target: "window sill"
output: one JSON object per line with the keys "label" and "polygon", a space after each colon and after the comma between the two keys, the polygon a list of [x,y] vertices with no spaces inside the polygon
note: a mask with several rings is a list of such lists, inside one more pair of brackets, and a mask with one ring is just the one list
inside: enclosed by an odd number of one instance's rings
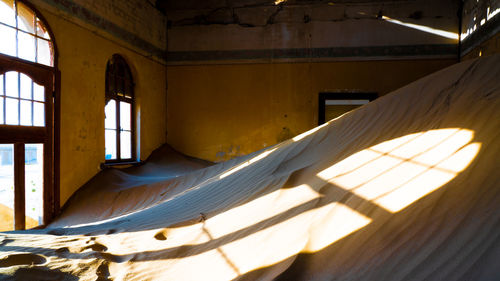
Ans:
{"label": "window sill", "polygon": [[[110,168],[125,168],[139,166],[144,164],[144,161],[125,161],[123,162],[105,162],[100,164],[101,171],[102,170]],[[125,167],[120,167],[123,166]]]}

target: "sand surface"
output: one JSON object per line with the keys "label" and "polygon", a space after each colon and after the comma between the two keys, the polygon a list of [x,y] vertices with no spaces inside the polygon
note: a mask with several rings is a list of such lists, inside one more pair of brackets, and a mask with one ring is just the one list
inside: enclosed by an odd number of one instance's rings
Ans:
{"label": "sand surface", "polygon": [[0,233],[0,279],[13,280],[430,280],[500,280],[500,55],[461,63],[426,77],[324,125],[277,145],[231,161],[215,164],[184,157],[166,146],[156,151],[144,166],[122,170],[109,169],[100,173],[74,195],[66,205],[61,216],[45,229]]}

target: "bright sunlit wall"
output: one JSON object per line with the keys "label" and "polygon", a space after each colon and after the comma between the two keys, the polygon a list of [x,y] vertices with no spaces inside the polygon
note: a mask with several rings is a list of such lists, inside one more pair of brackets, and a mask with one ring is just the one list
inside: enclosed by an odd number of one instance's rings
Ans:
{"label": "bright sunlit wall", "polygon": [[125,47],[118,41],[103,38],[90,31],[47,11],[46,18],[53,28],[53,32],[58,39],[58,47],[60,55],[59,66],[61,74],[61,205],[67,200],[69,196],[92,177],[100,171],[100,164],[105,161],[105,82],[106,64],[113,54],[119,53],[127,60],[135,83],[134,89],[137,126],[141,130],[136,132],[137,153],[143,160],[147,158],[153,150],[166,142],[166,67],[158,62],[143,56]]}

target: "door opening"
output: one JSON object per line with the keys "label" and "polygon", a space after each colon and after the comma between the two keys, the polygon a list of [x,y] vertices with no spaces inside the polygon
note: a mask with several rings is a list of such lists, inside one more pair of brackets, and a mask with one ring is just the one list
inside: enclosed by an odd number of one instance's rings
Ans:
{"label": "door opening", "polygon": [[12,57],[6,60],[12,60],[16,63],[2,63],[3,59],[0,55],[0,220],[0,231],[19,230],[36,227],[47,223],[55,213],[56,207],[54,198],[53,135],[54,120],[53,116],[53,96],[54,74],[49,70],[36,68],[29,63],[24,63]]}

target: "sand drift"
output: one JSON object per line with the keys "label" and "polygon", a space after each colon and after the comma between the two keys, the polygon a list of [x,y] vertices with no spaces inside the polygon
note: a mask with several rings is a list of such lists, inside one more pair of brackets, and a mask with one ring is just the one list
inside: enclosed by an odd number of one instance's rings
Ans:
{"label": "sand drift", "polygon": [[250,155],[219,164],[214,164],[182,156],[166,146],[155,152],[144,166],[122,170],[104,170],[83,187],[69,200],[60,216],[47,229],[0,233],[0,279],[27,280],[500,280],[500,55],[460,63],[421,79],[352,112],[294,138]]}

